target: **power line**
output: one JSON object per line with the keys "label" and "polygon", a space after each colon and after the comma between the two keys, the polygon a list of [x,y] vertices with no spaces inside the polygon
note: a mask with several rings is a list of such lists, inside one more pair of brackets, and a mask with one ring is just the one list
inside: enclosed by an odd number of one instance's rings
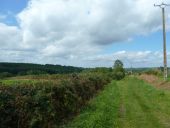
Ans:
{"label": "power line", "polygon": [[164,61],[163,59],[164,67],[164,80],[167,80],[168,71],[167,70],[167,60],[166,45],[166,31],[165,27],[166,29],[165,22],[165,9],[168,5],[169,7],[170,5],[168,4],[163,3],[159,5],[154,4],[155,7],[160,7],[162,10],[162,17],[163,31],[163,51]]}

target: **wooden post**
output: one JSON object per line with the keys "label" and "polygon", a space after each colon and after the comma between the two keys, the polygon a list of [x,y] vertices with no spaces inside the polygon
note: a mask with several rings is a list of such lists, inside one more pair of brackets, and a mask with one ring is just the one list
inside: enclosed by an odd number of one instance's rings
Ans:
{"label": "wooden post", "polygon": [[165,22],[165,8],[162,8],[162,15],[163,29],[163,48],[164,62],[164,80],[167,80],[167,73],[168,75],[167,68],[167,60],[166,47],[166,35]]}

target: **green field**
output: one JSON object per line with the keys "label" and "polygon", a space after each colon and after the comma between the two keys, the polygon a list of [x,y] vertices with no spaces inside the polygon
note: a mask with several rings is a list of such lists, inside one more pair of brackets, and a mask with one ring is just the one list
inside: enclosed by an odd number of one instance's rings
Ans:
{"label": "green field", "polygon": [[98,96],[90,101],[89,105],[80,112],[80,114],[67,125],[63,126],[65,128],[169,128],[170,126],[170,91],[159,90],[136,78],[128,78],[118,82],[114,81],[109,85],[105,89],[105,90],[98,94]]}

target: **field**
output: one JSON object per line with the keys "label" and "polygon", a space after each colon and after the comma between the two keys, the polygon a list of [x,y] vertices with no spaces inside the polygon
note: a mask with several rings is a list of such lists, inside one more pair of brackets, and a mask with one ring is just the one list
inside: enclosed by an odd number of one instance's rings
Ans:
{"label": "field", "polygon": [[66,128],[170,128],[170,91],[161,90],[154,87],[148,84],[143,81],[136,78],[128,78],[118,82],[114,81],[106,87],[104,91],[100,93],[97,97],[90,101],[90,105],[82,110],[81,114],[74,119],[69,125],[63,126]]}
{"label": "field", "polygon": [[125,77],[125,70],[119,67],[112,70],[105,68],[85,70],[81,73],[61,74],[50,74],[28,75],[19,75],[11,77],[7,77],[0,80],[0,127],[3,128],[72,128],[170,128],[170,84],[169,80],[163,81],[160,74],[154,71],[138,74],[127,74]]}

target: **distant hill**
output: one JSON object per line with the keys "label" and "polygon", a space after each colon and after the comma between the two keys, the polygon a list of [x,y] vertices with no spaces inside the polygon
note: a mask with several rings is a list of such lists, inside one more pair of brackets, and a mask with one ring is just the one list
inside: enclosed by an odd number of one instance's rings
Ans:
{"label": "distant hill", "polygon": [[41,64],[22,63],[11,63],[1,62],[0,65],[0,73],[9,73],[15,75],[22,75],[39,74],[63,74],[68,73],[81,72],[83,69],[84,68],[69,66],[56,65],[48,64],[43,65]]}

